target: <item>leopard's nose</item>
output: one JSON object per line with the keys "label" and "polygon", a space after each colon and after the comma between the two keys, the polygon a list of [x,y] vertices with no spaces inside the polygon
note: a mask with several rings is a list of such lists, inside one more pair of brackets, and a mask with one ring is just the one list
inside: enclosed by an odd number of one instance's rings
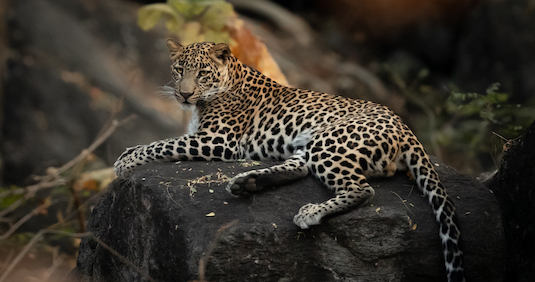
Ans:
{"label": "leopard's nose", "polygon": [[190,92],[180,92],[180,94],[183,98],[187,100],[188,98],[189,97],[194,93]]}

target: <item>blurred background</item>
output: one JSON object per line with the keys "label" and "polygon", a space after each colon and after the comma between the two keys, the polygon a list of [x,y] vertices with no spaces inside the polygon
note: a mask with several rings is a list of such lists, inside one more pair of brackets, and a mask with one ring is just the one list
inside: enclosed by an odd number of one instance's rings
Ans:
{"label": "blurred background", "polygon": [[164,40],[171,37],[185,44],[200,41],[226,42],[241,60],[286,85],[382,103],[395,110],[415,132],[428,151],[461,172],[476,177],[495,170],[506,143],[518,137],[535,118],[535,0],[384,0],[368,1],[342,0],[231,0],[172,0],[166,1],[101,0],[5,0],[0,2],[0,234],[0,281],[60,281],[74,267],[77,247],[92,207],[114,176],[111,165],[126,147],[183,134],[190,114],[181,110],[176,101],[159,93],[160,86],[170,85],[170,62]]}

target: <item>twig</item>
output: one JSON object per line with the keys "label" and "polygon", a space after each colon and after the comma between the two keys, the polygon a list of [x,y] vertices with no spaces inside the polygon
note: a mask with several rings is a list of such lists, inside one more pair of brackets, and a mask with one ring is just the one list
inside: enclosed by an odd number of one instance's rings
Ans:
{"label": "twig", "polygon": [[28,186],[24,188],[26,191],[25,198],[28,199],[33,197],[38,190],[55,187],[66,183],[65,180],[61,179],[57,179],[57,180],[48,181],[46,180],[42,182],[32,185]]}
{"label": "twig", "polygon": [[415,186],[416,181],[413,181],[412,185],[411,186],[411,190],[409,192],[408,197],[410,197],[411,196]]}
{"label": "twig", "polygon": [[70,181],[69,190],[71,192],[74,204],[75,210],[75,212],[78,216],[78,221],[80,229],[79,228],[80,233],[81,233],[85,232],[86,228],[85,227],[85,219],[83,211],[80,209],[81,205],[81,200],[79,196],[77,194],[74,188],[74,179]]}
{"label": "twig", "polygon": [[53,255],[52,264],[44,273],[41,277],[41,281],[45,281],[43,282],[49,281],[50,278],[57,270],[62,264],[65,260],[64,256],[59,254],[59,247],[55,247],[53,250]]}
{"label": "twig", "polygon": [[234,225],[239,221],[237,219],[220,227],[220,228],[216,233],[213,240],[212,241],[208,246],[206,254],[202,256],[199,262],[199,276],[200,282],[205,282],[205,272],[207,263],[216,246],[219,239],[224,232],[225,230]]}
{"label": "twig", "polygon": [[[3,218],[5,215],[19,207],[23,202],[23,199],[21,198],[14,202],[5,209],[1,211],[0,212],[0,218]],[[2,198],[1,196],[0,199]]]}
{"label": "twig", "polygon": [[413,216],[414,214],[405,203],[401,196],[397,193],[393,191],[389,191],[398,197],[401,201],[402,203]]}
{"label": "twig", "polygon": [[[94,141],[98,139],[110,126],[116,119],[116,115],[120,112],[123,106],[124,101],[125,97],[125,93],[122,93],[120,99],[115,103],[110,111],[110,115],[95,137]],[[129,83],[131,86],[133,79],[137,76],[137,72],[133,75],[132,79]]]}
{"label": "twig", "polygon": [[171,182],[166,182],[168,183],[164,183],[164,185],[166,188],[167,195],[170,200],[183,210],[185,209],[177,202],[176,202],[170,194],[169,187]]}
{"label": "twig", "polygon": [[[53,187],[59,185],[64,184],[64,181],[62,180],[44,179],[45,178],[44,176],[42,181],[41,179],[41,182],[22,188],[21,188],[10,190],[0,193],[0,199],[5,197],[9,195],[15,195],[24,194],[29,192],[28,191],[35,193],[36,191],[41,189]],[[24,198],[30,198],[27,194]]]}
{"label": "twig", "polygon": [[23,258],[28,252],[31,248],[41,237],[46,231],[44,228],[37,233],[33,237],[25,246],[22,250],[8,266],[1,277],[0,278],[0,282],[4,282],[7,277],[14,268]]}
{"label": "twig", "polygon": [[108,128],[90,145],[87,149],[83,150],[80,154],[70,161],[61,167],[57,169],[56,174],[60,174],[64,172],[76,164],[84,159],[88,156],[106,140],[117,128],[123,125],[136,117],[135,115],[131,115],[121,121],[113,120]]}
{"label": "twig", "polygon": [[8,238],[24,223],[42,211],[50,206],[59,202],[59,200],[55,200],[55,201],[46,202],[33,210],[29,213],[16,222],[7,232],[0,236],[0,240],[4,240]]}
{"label": "twig", "polygon": [[[102,191],[100,191],[96,194],[92,196],[83,203],[80,207],[80,211],[83,211],[86,207],[88,205],[95,200],[100,198],[105,192],[103,189]],[[63,218],[63,222],[68,222],[77,215],[77,211],[73,211]],[[62,222],[58,222],[48,227],[48,229],[52,229],[62,225],[64,224]]]}
{"label": "twig", "polygon": [[10,195],[14,195],[23,194],[25,192],[24,188],[20,188],[16,189],[13,189],[6,191],[0,193],[0,199]]}

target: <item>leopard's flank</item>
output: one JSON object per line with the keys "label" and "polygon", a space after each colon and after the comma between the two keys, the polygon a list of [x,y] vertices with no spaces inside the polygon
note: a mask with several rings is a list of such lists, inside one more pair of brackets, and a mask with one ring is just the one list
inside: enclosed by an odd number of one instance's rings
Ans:
{"label": "leopard's flank", "polygon": [[137,166],[154,161],[185,160],[212,160],[233,161],[241,159],[266,160],[285,160],[282,164],[237,175],[229,183],[226,190],[235,196],[243,196],[259,192],[266,188],[279,186],[303,178],[310,172],[336,193],[335,197],[321,203],[309,203],[300,208],[292,221],[302,229],[319,224],[323,217],[335,213],[347,211],[364,204],[374,196],[375,190],[367,183],[367,177],[391,176],[398,170],[409,170],[423,193],[428,199],[440,228],[440,236],[444,251],[445,264],[449,281],[464,281],[463,256],[459,247],[460,231],[457,225],[454,206],[422,146],[413,133],[397,115],[387,107],[371,102],[283,86],[242,63],[233,55],[226,44],[200,43],[183,46],[169,39],[167,43],[172,61],[171,71],[174,84],[174,95],[180,104],[192,110],[192,118],[186,135],[129,148],[115,162],[115,172],[120,177],[129,177]]}

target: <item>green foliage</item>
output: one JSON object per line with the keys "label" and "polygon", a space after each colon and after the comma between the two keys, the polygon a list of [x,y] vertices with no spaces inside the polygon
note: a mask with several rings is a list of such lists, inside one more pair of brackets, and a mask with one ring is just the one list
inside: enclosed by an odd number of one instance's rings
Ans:
{"label": "green foliage", "polygon": [[495,130],[501,131],[501,134],[512,138],[520,134],[531,121],[533,117],[532,111],[523,110],[520,104],[507,104],[510,96],[506,93],[498,92],[499,87],[499,83],[493,83],[486,91],[485,95],[474,93],[459,93],[454,91],[450,96],[446,102],[446,106],[447,112],[455,116],[478,120],[484,128],[490,126]]}
{"label": "green foliage", "polygon": [[[499,91],[499,83],[494,83],[486,90],[485,94],[473,93],[461,93],[453,91],[445,103],[446,120],[438,130],[437,141],[448,151],[462,157],[466,164],[472,163],[472,170],[467,172],[473,173],[479,169],[473,170],[473,165],[482,157],[489,156],[493,157],[495,166],[498,162],[503,142],[499,136],[507,139],[513,139],[519,136],[535,118],[535,110],[530,106],[523,107],[517,104],[508,104],[509,94]],[[491,169],[488,163],[481,166],[483,170]]]}
{"label": "green foliage", "polygon": [[403,117],[410,125],[426,149],[428,153],[436,156],[464,173],[475,175],[497,168],[504,143],[508,140],[517,138],[535,120],[535,100],[522,101],[522,105],[510,103],[512,96],[499,89],[500,83],[493,83],[483,94],[477,93],[461,93],[453,82],[436,78],[424,65],[408,56],[397,56],[381,66],[382,74],[385,79],[397,88],[397,90],[407,102],[406,107],[409,111]]}
{"label": "green foliage", "polygon": [[138,10],[138,25],[144,30],[152,29],[157,24],[163,20],[167,29],[172,33],[178,35],[179,41],[183,44],[188,44],[196,42],[205,41],[230,43],[230,37],[226,29],[226,24],[234,15],[234,11],[232,5],[222,0],[168,0],[167,3],[147,4]]}
{"label": "green foliage", "polygon": [[[22,194],[10,194],[0,198],[0,210],[2,210],[8,207],[15,202],[20,199],[25,195]],[[12,190],[16,190],[21,188],[13,185],[9,187],[11,188],[0,188],[0,193],[5,192]]]}

